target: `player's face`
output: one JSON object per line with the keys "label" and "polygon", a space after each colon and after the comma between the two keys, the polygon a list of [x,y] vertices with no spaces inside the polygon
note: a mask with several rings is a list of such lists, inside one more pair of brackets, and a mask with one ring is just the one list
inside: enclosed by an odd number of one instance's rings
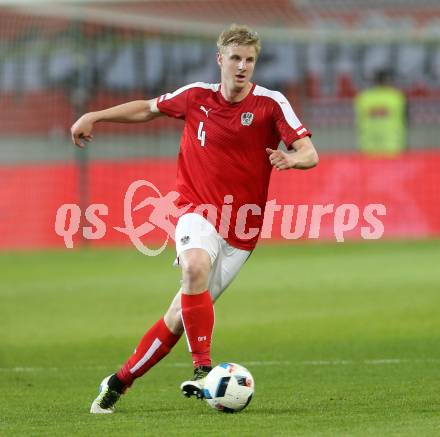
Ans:
{"label": "player's face", "polygon": [[254,46],[250,45],[230,45],[225,48],[223,52],[218,54],[218,63],[221,69],[221,77],[224,84],[233,91],[239,92],[248,85],[252,77],[256,61],[256,50]]}

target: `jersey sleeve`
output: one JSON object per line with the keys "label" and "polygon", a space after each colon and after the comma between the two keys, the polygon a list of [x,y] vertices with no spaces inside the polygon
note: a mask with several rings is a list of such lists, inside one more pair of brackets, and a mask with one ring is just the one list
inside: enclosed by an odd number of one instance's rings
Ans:
{"label": "jersey sleeve", "polygon": [[156,101],[158,109],[162,113],[174,118],[185,119],[187,111],[188,101],[188,96],[191,90],[191,85],[187,85],[171,93],[164,94],[158,97]]}
{"label": "jersey sleeve", "polygon": [[290,150],[292,149],[292,142],[307,136],[311,137],[311,133],[301,122],[296,115],[287,99],[279,92],[279,96],[274,103],[275,106],[274,111],[274,121],[276,130],[281,140],[285,143],[286,147]]}

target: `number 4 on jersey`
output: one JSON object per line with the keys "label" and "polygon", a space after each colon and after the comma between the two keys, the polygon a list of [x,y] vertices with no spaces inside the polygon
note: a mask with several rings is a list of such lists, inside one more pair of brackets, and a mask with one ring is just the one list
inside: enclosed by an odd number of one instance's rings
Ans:
{"label": "number 4 on jersey", "polygon": [[204,147],[205,145],[206,131],[203,130],[204,122],[200,122],[198,129],[198,132],[197,139],[201,141],[201,146]]}

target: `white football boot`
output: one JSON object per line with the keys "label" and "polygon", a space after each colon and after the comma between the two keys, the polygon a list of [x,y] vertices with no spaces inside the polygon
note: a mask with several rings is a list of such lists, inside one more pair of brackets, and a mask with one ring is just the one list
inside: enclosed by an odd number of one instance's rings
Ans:
{"label": "white football boot", "polygon": [[99,394],[93,402],[91,406],[90,413],[95,414],[110,414],[114,413],[115,409],[115,404],[119,399],[122,393],[109,389],[108,382],[112,375],[110,375],[104,378],[99,387]]}
{"label": "white football boot", "polygon": [[203,399],[203,394],[204,384],[206,377],[212,368],[207,366],[200,366],[195,368],[193,378],[190,380],[185,381],[181,384],[180,389],[183,395],[188,398],[194,396],[198,399]]}

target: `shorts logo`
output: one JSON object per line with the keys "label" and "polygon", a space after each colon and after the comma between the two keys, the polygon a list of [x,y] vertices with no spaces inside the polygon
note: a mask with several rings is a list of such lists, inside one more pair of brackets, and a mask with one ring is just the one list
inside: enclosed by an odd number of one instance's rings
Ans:
{"label": "shorts logo", "polygon": [[180,240],[182,245],[186,245],[189,242],[190,238],[189,236],[185,236],[180,239],[182,240]]}
{"label": "shorts logo", "polygon": [[244,126],[249,126],[252,124],[254,116],[254,114],[250,112],[246,112],[241,114],[241,124]]}

